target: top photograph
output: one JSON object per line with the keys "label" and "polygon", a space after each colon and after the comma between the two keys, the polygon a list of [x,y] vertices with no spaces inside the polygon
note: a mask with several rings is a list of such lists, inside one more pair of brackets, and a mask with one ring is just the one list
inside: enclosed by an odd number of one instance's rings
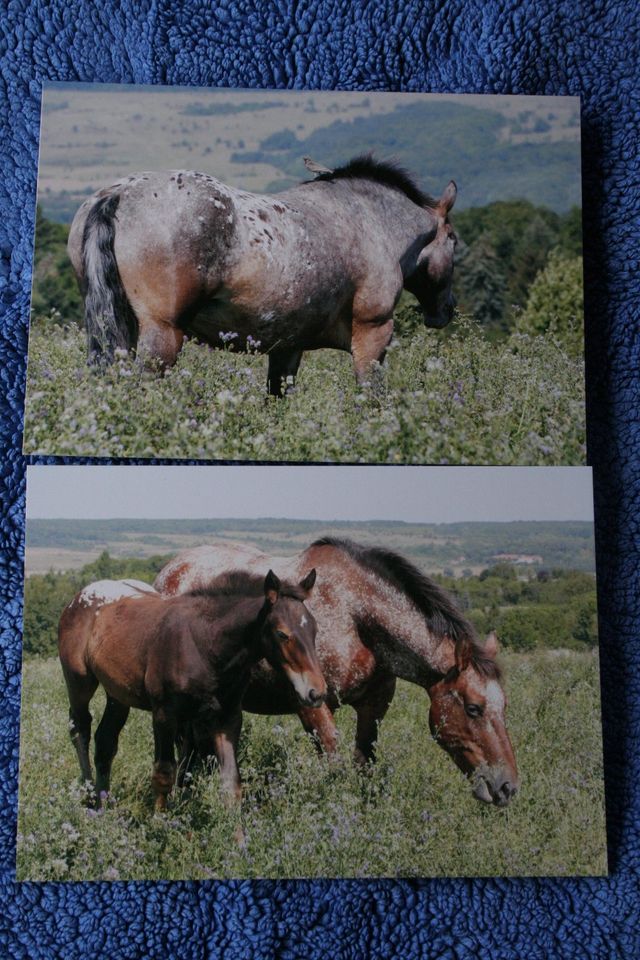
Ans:
{"label": "top photograph", "polygon": [[24,438],[24,454],[249,461],[483,465],[581,465],[586,464],[579,98],[316,91],[272,91],[54,83],[43,90]]}

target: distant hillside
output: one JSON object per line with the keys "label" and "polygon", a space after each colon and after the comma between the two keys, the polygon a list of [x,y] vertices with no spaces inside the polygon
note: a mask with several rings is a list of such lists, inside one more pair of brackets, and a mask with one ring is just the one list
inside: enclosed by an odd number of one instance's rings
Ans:
{"label": "distant hillside", "polygon": [[519,556],[527,566],[594,571],[593,525],[587,522],[537,522],[426,524],[412,524],[396,522],[329,522],[273,519],[239,520],[198,519],[194,520],[56,520],[32,519],[27,521],[27,573],[79,568],[105,550],[115,557],[146,557],[174,552],[218,538],[247,541],[269,552],[285,554],[298,552],[317,537],[329,534],[353,538],[361,542],[385,546],[403,553],[431,572],[452,571],[458,575],[464,570],[478,571],[500,561],[500,554]]}
{"label": "distant hillside", "polygon": [[502,136],[507,120],[497,112],[441,102],[422,102],[396,108],[392,113],[383,117],[358,117],[347,121],[340,119],[300,140],[292,131],[281,131],[264,140],[257,151],[231,154],[236,163],[268,163],[281,169],[285,177],[269,184],[267,190],[281,190],[300,181],[300,156],[309,155],[331,168],[358,154],[373,151],[381,157],[396,157],[411,170],[416,172],[427,190],[439,197],[449,179],[455,179],[460,189],[458,209],[490,203],[498,200],[523,199],[562,212],[581,202],[580,145],[573,141],[535,143],[527,142],[516,143]]}
{"label": "distant hillside", "polygon": [[524,199],[562,213],[580,202],[580,126],[578,101],[573,98],[527,97],[442,97],[416,94],[326,92],[193,90],[185,89],[63,85],[45,88],[37,197],[47,218],[68,223],[85,195],[134,170],[173,168],[201,169],[247,191],[279,190],[305,179],[303,156],[309,155],[326,166],[336,166],[358,153],[372,151],[382,158],[394,158],[414,172],[426,189],[439,195],[451,177],[459,184],[458,210],[502,200]]}

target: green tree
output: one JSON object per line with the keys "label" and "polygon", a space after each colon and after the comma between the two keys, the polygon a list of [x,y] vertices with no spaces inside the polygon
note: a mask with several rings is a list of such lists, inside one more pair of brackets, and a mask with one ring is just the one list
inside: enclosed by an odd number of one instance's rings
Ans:
{"label": "green tree", "polygon": [[468,249],[461,262],[460,267],[459,293],[461,310],[472,315],[476,321],[488,329],[505,330],[505,295],[506,281],[503,269],[489,234],[484,232]]}
{"label": "green tree", "polygon": [[519,332],[536,335],[551,334],[558,338],[566,349],[575,356],[581,356],[583,351],[583,321],[584,305],[583,282],[583,263],[581,257],[568,258],[562,255],[560,251],[553,250],[546,265],[533,282],[525,309],[517,318],[516,327]]}
{"label": "green tree", "polygon": [[84,312],[83,300],[67,252],[66,246],[69,230],[68,226],[48,220],[38,205],[36,213],[36,226],[34,256],[34,269],[32,285],[32,311],[36,318],[50,316],[53,311],[57,312],[54,322],[67,324],[71,322],[82,323]]}
{"label": "green tree", "polygon": [[572,633],[572,637],[579,643],[590,647],[598,644],[598,630],[596,602],[595,597],[590,597],[578,605],[575,614],[575,619]]}
{"label": "green tree", "polygon": [[506,647],[521,651],[533,649],[538,644],[538,635],[534,619],[529,610],[515,608],[504,613],[500,619],[498,631],[501,640]]}

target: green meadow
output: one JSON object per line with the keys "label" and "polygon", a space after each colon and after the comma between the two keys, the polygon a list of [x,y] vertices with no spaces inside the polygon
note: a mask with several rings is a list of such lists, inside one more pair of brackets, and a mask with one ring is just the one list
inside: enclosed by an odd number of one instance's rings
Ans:
{"label": "green meadow", "polygon": [[186,343],[175,366],[162,377],[125,355],[101,373],[86,366],[84,336],[77,327],[42,323],[31,325],[24,453],[104,457],[155,457],[239,460],[521,465],[564,465],[585,463],[584,384],[583,362],[565,350],[554,336],[515,332],[508,339],[493,343],[472,322],[462,320],[452,334],[443,339],[436,331],[407,328],[393,343],[384,367],[364,389],[355,384],[349,354],[326,350],[305,354],[294,393],[283,401],[265,396],[267,358]]}
{"label": "green meadow", "polygon": [[[245,714],[239,759],[245,790],[241,808],[231,812],[221,803],[216,770],[202,769],[174,796],[166,815],[154,815],[150,781],[153,750],[150,716],[132,710],[114,762],[111,797],[100,812],[87,807],[78,778],[77,760],[68,735],[66,694],[59,664],[53,657],[24,661],[17,860],[19,880],[126,880],[205,878],[532,875],[546,876],[599,875],[607,872],[597,651],[538,650],[527,653],[503,652],[509,702],[508,721],[521,776],[521,790],[509,807],[501,810],[478,803],[454,763],[430,738],[427,721],[427,693],[401,681],[381,730],[377,764],[361,774],[351,764],[355,714],[347,706],[337,713],[341,737],[336,759],[319,759],[296,717],[259,717]],[[98,719],[103,702],[97,694],[92,713]]]}

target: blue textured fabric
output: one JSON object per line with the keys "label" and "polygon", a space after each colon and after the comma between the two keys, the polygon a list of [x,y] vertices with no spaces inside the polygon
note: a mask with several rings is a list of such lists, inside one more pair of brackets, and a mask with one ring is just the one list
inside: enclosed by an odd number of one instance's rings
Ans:
{"label": "blue textured fabric", "polygon": [[[0,294],[3,320],[0,341],[3,512],[1,523],[3,604],[0,641],[0,957],[207,958],[397,958],[522,960],[640,958],[639,827],[640,654],[637,641],[638,602],[638,269],[640,188],[638,70],[640,51],[636,0],[447,0],[351,0],[265,0],[261,3],[151,0],[27,2],[2,0],[0,26],[1,83]],[[14,883],[24,494],[24,464],[20,451],[41,84],[44,79],[260,87],[289,87],[582,95],[583,108],[589,454],[595,470],[607,803],[611,877],[606,880],[377,881],[44,885]]]}

